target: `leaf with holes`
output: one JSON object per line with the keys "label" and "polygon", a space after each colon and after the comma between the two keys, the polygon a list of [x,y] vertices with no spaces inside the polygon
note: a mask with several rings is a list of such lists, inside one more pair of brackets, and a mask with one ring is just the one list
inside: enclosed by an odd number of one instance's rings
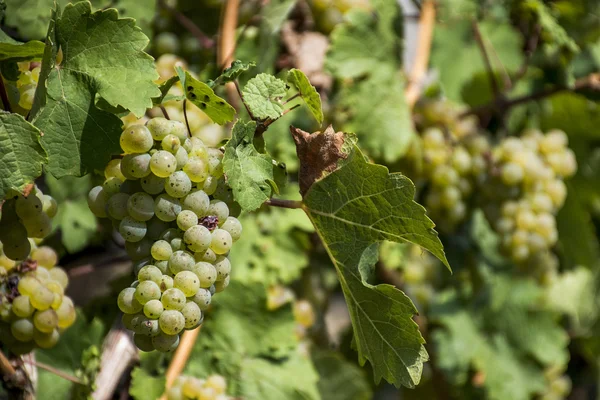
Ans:
{"label": "leaf with holes", "polygon": [[271,75],[262,73],[249,80],[242,92],[244,101],[249,109],[253,116],[259,119],[276,119],[282,115],[284,110],[281,100],[285,95],[287,91],[287,87],[285,82]]}

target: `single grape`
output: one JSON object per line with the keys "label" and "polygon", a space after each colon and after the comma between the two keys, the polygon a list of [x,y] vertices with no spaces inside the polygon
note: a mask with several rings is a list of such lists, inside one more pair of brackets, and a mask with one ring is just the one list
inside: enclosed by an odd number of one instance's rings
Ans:
{"label": "single grape", "polygon": [[213,176],[208,176],[204,182],[202,184],[202,190],[208,195],[212,195],[216,192],[218,184],[219,179]]}
{"label": "single grape", "polygon": [[183,200],[183,206],[185,210],[190,210],[194,212],[198,217],[202,217],[207,215],[209,208],[210,204],[210,200],[208,196],[204,191],[200,190],[195,190],[188,194]]}
{"label": "single grape", "polygon": [[163,240],[170,242],[174,239],[177,238],[182,238],[182,232],[177,229],[178,228],[169,228],[164,231],[164,233],[163,231],[159,237],[162,241]]}
{"label": "single grape", "polygon": [[175,154],[175,156],[177,163],[177,170],[182,170],[185,165],[188,161],[189,159],[187,151],[182,147],[180,147]]}
{"label": "single grape", "polygon": [[35,269],[37,270],[28,272],[26,275],[32,275],[39,281],[45,285],[49,281],[50,277],[49,274],[49,270],[48,270],[44,268],[37,268]]}
{"label": "single grape", "polygon": [[37,216],[42,213],[43,207],[42,201],[34,194],[30,194],[29,196],[18,196],[15,203],[15,210],[18,217],[22,219],[26,219]]}
{"label": "single grape", "polygon": [[38,347],[45,349],[53,348],[58,342],[60,338],[60,334],[58,329],[54,329],[50,332],[43,332],[36,329],[33,334],[33,339]]}
{"label": "single grape", "polygon": [[33,306],[38,310],[46,310],[51,307],[54,300],[54,293],[48,289],[44,286],[40,285],[34,292],[30,294],[30,301]]}
{"label": "single grape", "polygon": [[201,225],[194,225],[185,231],[183,238],[184,242],[191,250],[195,252],[199,252],[203,251],[209,247],[212,243],[214,235],[211,235],[211,232],[205,227]]}
{"label": "single grape", "polygon": [[153,299],[146,303],[143,308],[143,311],[146,316],[147,317],[151,319],[158,319],[162,313],[164,309],[163,305],[161,301],[157,299]]}
{"label": "single grape", "polygon": [[117,178],[110,178],[105,181],[102,186],[103,191],[110,197],[111,196],[117,193],[120,193],[120,189],[122,182]]}
{"label": "single grape", "polygon": [[168,262],[170,272],[175,275],[179,272],[188,270],[189,272],[195,263],[193,256],[189,253],[182,250],[173,252]]}
{"label": "single grape", "polygon": [[209,172],[208,163],[204,160],[197,157],[189,157],[187,162],[183,168],[183,170],[188,176],[191,181],[197,183],[202,182],[209,176]]}
{"label": "single grape", "polygon": [[107,165],[105,168],[104,174],[106,179],[115,178],[120,179],[118,180],[125,181],[125,178],[126,179],[121,172],[121,166],[120,168],[121,160],[122,159],[112,159]]}
{"label": "single grape", "polygon": [[210,244],[210,248],[217,254],[225,254],[231,249],[232,243],[232,239],[230,233],[222,229],[216,229],[212,233],[212,240]]}
{"label": "single grape", "polygon": [[31,109],[33,105],[37,84],[29,84],[23,86],[19,88],[20,92],[20,97],[18,105],[23,108],[27,110]]}
{"label": "single grape", "polygon": [[186,302],[186,298],[184,294],[181,290],[175,288],[171,288],[164,291],[161,298],[161,301],[166,311],[167,310],[181,310]]}
{"label": "single grape", "polygon": [[138,221],[131,217],[127,216],[121,220],[119,227],[119,231],[125,240],[131,242],[138,242],[142,240],[146,234],[147,230],[146,223],[142,221]]}
{"label": "single grape", "polygon": [[214,266],[217,272],[217,281],[220,281],[224,279],[230,275],[231,271],[231,265],[230,261],[227,257],[223,256],[218,256],[216,261],[214,264]]}
{"label": "single grape", "polygon": [[179,213],[176,220],[178,226],[183,232],[198,224],[198,217],[193,211],[189,210],[184,210]]}
{"label": "single grape", "polygon": [[113,218],[117,220],[121,220],[128,216],[127,206],[128,200],[130,196],[124,193],[118,193],[108,199],[107,210],[109,215]]}
{"label": "single grape", "polygon": [[24,319],[17,319],[11,323],[11,332],[15,339],[21,342],[27,342],[32,340],[34,332],[34,326],[32,321],[29,319],[22,318]]}
{"label": "single grape", "polygon": [[47,333],[51,333],[58,325],[58,316],[55,310],[51,309],[42,311],[38,311],[34,314],[33,321],[35,328],[42,332]]}
{"label": "single grape", "polygon": [[158,218],[164,221],[169,222],[175,220],[182,209],[180,201],[166,194],[162,194],[155,198],[154,209],[155,213]]}
{"label": "single grape", "polygon": [[169,152],[175,155],[181,146],[181,142],[180,140],[177,136],[170,134],[166,136],[165,136],[161,142],[161,148],[164,150]]}
{"label": "single grape", "polygon": [[43,207],[43,212],[47,214],[49,218],[53,218],[56,216],[58,209],[58,205],[55,199],[53,198],[49,195],[43,195],[43,201],[42,199]]}
{"label": "single grape", "polygon": [[133,314],[137,313],[141,311],[143,306],[135,297],[136,288],[124,288],[120,293],[118,297],[117,302],[119,309],[123,312],[127,314]]}
{"label": "single grape", "polygon": [[151,161],[151,157],[148,153],[144,153],[140,154],[135,153],[125,155],[121,162],[121,173],[129,179],[138,179],[143,178],[151,174],[151,170],[150,165]]}
{"label": "single grape", "polygon": [[196,294],[191,297],[190,296],[190,300],[194,302],[198,305],[201,310],[205,310],[209,308],[211,301],[212,296],[208,289],[204,288],[200,288],[196,293]]}
{"label": "single grape", "polygon": [[21,295],[26,295],[30,296],[34,293],[38,291],[42,284],[35,278],[30,276],[25,276],[19,280],[18,285],[18,290]]}
{"label": "single grape", "polygon": [[44,238],[49,235],[52,230],[52,220],[44,213],[40,213],[39,215],[28,218],[21,221],[24,227],[26,228],[28,237],[35,238]]}
{"label": "single grape", "polygon": [[22,295],[15,298],[12,303],[12,310],[17,317],[26,318],[31,316],[36,309],[31,305],[30,300],[28,295]]}
{"label": "single grape", "polygon": [[233,242],[235,242],[241,237],[242,231],[242,226],[240,222],[237,218],[228,216],[220,228],[226,231],[230,234]]}
{"label": "single grape", "polygon": [[106,211],[108,199],[107,193],[104,191],[102,186],[96,186],[90,190],[87,200],[88,206],[92,213],[96,216],[102,218],[106,218],[107,216]]}
{"label": "single grape", "polygon": [[200,281],[200,287],[204,288],[208,288],[216,282],[217,278],[217,273],[216,269],[212,264],[205,262],[199,262],[194,265],[192,271],[199,277]]}
{"label": "single grape", "polygon": [[143,125],[129,125],[122,133],[120,137],[120,144],[122,149],[127,153],[144,153],[150,150],[154,144],[152,135],[148,128]]}
{"label": "single grape", "polygon": [[170,243],[164,240],[160,240],[153,243],[151,250],[151,254],[154,259],[159,260],[168,260],[173,252]]}
{"label": "single grape", "polygon": [[156,117],[151,119],[146,123],[146,127],[148,128],[151,133],[154,140],[158,141],[162,141],[170,132],[172,128],[170,121],[165,118],[161,117]]}
{"label": "single grape", "polygon": [[219,178],[224,175],[223,174],[222,154],[219,150],[219,156],[210,156],[208,159],[209,174],[217,178]]}
{"label": "single grape", "polygon": [[162,275],[161,280],[159,284],[159,286],[162,292],[164,292],[169,289],[173,288],[174,284],[174,281],[172,277],[168,275]]}
{"label": "single grape", "polygon": [[200,323],[202,319],[202,312],[197,304],[192,301],[188,301],[181,311],[184,318],[184,325],[185,329],[192,329],[197,327]]}
{"label": "single grape", "polygon": [[173,135],[177,136],[182,142],[188,139],[188,134],[187,129],[184,123],[179,121],[172,120],[171,123],[171,129],[170,133]]}
{"label": "single grape", "polygon": [[152,195],[156,195],[161,193],[164,189],[165,182],[165,178],[161,178],[151,173],[145,177],[140,180],[142,189],[148,193]]}
{"label": "single grape", "polygon": [[157,320],[150,319],[143,314],[139,313],[133,316],[130,323],[132,328],[131,330],[135,333],[140,334],[147,335],[152,337],[160,334],[160,328]]}
{"label": "single grape", "polygon": [[[76,313],[75,308],[71,299],[65,296],[60,306],[55,310],[57,314],[58,318],[58,327],[62,329],[67,328],[73,324],[76,318]],[[141,311],[141,305],[136,301],[140,308]]]}
{"label": "single grape", "polygon": [[171,196],[175,198],[181,198],[187,195],[190,191],[192,187],[192,183],[186,173],[182,171],[176,171],[170,175],[166,180],[165,185],[165,191]]}
{"label": "single grape", "polygon": [[143,192],[139,192],[130,196],[127,203],[127,209],[130,216],[135,219],[139,221],[147,221],[151,219],[154,215],[154,202],[153,198],[149,195]]}
{"label": "single grape", "polygon": [[196,262],[204,261],[205,262],[212,263],[216,262],[217,256],[209,247],[206,251],[202,252],[198,252],[194,254],[194,258]]}
{"label": "single grape", "polygon": [[160,150],[155,153],[151,156],[150,166],[152,173],[159,177],[166,178],[176,170],[177,166],[177,161],[174,155],[164,150]]}
{"label": "single grape", "polygon": [[174,280],[174,288],[181,290],[187,298],[188,297],[193,296],[197,291],[200,287],[200,282],[198,276],[194,272],[188,271],[181,271],[175,275]]}
{"label": "single grape", "polygon": [[59,267],[55,267],[49,270],[49,274],[51,279],[57,282],[65,289],[67,288],[69,282],[67,273],[61,268]]}
{"label": "single grape", "polygon": [[171,309],[167,309],[160,315],[159,320],[159,327],[165,334],[170,335],[176,335],[184,329],[185,325],[185,319],[182,313],[179,311]]}
{"label": "single grape", "polygon": [[147,281],[151,281],[157,284],[160,284],[161,280],[163,274],[159,268],[153,265],[146,265],[139,271],[137,276],[139,282]]}
{"label": "single grape", "polygon": [[148,281],[141,281],[135,290],[135,297],[138,302],[143,305],[149,301],[153,299],[161,299],[161,292],[160,288],[157,283],[148,280]]}
{"label": "single grape", "polygon": [[524,173],[523,168],[519,165],[515,163],[509,162],[502,167],[501,174],[502,180],[504,184],[509,185],[514,185],[522,181],[524,177]]}
{"label": "single grape", "polygon": [[307,328],[311,327],[315,321],[315,316],[313,308],[310,302],[303,300],[299,300],[294,303],[293,311],[296,322]]}
{"label": "single grape", "polygon": [[221,225],[225,222],[229,215],[229,209],[226,203],[222,201],[218,200],[212,200],[209,207],[208,211],[208,215],[212,215],[218,218],[219,225]]}
{"label": "single grape", "polygon": [[214,286],[215,286],[215,290],[217,293],[221,292],[227,288],[230,282],[230,275],[223,280],[221,281],[217,281]]}
{"label": "single grape", "polygon": [[58,261],[58,257],[55,251],[51,247],[47,246],[41,246],[32,250],[30,258],[35,261],[37,261],[38,265],[48,269],[52,268],[56,265]]}
{"label": "single grape", "polygon": [[177,347],[179,343],[179,335],[171,335],[161,334],[152,338],[152,343],[154,347],[157,351],[164,352],[170,352],[174,351]]}
{"label": "single grape", "polygon": [[133,339],[134,343],[138,349],[144,352],[150,352],[154,350],[155,349],[152,338],[150,336],[136,333],[135,335],[134,333]]}

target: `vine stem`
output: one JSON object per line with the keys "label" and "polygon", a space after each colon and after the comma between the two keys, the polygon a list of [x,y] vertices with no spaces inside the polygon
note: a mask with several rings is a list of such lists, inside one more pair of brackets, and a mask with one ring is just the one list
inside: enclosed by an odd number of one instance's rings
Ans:
{"label": "vine stem", "polygon": [[302,94],[298,93],[294,95],[288,99],[283,102],[282,105],[286,105],[287,104],[293,100],[301,96],[301,95]]}
{"label": "vine stem", "polygon": [[303,208],[303,204],[301,201],[278,199],[273,198],[266,201],[265,200],[265,204],[276,207],[292,209],[301,209]]}
{"label": "vine stem", "polygon": [[[197,328],[190,331],[185,331],[181,338],[181,340],[172,360],[166,373],[166,380],[165,389],[168,390],[179,376],[182,372],[193,349],[194,344],[201,330],[201,325]],[[167,400],[166,392],[159,400]]]}
{"label": "vine stem", "polygon": [[236,91],[238,95],[246,109],[249,115],[252,120],[256,120],[256,119],[251,111],[247,105],[244,99],[244,97],[237,80],[236,79],[233,83]]}
{"label": "vine stem", "polygon": [[419,29],[417,51],[411,70],[409,81],[405,91],[405,95],[410,108],[412,108],[420,95],[421,90],[420,85],[422,80],[426,74],[429,61],[430,54],[436,15],[435,4],[434,0],[425,0],[422,5],[419,23]]}
{"label": "vine stem", "polygon": [[8,112],[12,112],[12,111],[5,87],[4,80],[1,76],[0,78],[0,97],[4,106],[4,110]]}
{"label": "vine stem", "polygon": [[159,5],[163,8],[171,13],[183,27],[187,30],[196,38],[200,45],[204,48],[209,48],[214,47],[215,43],[213,39],[209,38],[193,21],[173,7],[171,7],[163,0],[159,0]]}
{"label": "vine stem", "polygon": [[83,382],[76,377],[59,370],[51,366],[41,362],[37,361],[23,361],[38,368],[43,369],[57,376],[74,383],[79,384],[83,384]]}
{"label": "vine stem", "polygon": [[[188,132],[191,138],[192,135],[188,120],[187,113],[187,99],[184,99],[183,104],[183,112],[186,125]],[[166,110],[165,111],[166,113]],[[167,118],[168,120],[168,117]]]}
{"label": "vine stem", "polygon": [[492,65],[487,51],[477,22],[473,20],[472,24],[472,28],[476,42],[478,46],[483,57],[486,68],[486,74],[487,72],[489,82],[495,97],[496,98],[502,95],[497,81],[495,77]]}

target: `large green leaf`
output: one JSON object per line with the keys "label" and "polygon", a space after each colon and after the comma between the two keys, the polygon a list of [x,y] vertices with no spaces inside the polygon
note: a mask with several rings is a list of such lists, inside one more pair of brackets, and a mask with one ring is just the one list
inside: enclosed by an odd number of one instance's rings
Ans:
{"label": "large green leaf", "polygon": [[252,211],[261,206],[266,200],[270,198],[274,188],[273,163],[270,156],[258,152],[253,143],[256,123],[252,121],[246,123],[238,120],[232,130],[232,137],[226,145],[223,161],[224,172],[227,176],[229,185],[232,189],[234,198],[244,210]]}
{"label": "large green leaf", "polygon": [[[372,364],[376,381],[382,378],[398,386],[413,387],[419,383],[424,362],[428,359],[419,330],[412,318],[418,311],[404,293],[390,285],[370,285],[367,280],[378,258],[378,243],[384,240],[415,243],[426,248],[448,265],[440,242],[433,228],[434,224],[425,214],[425,209],[413,201],[415,189],[411,181],[401,174],[390,174],[385,167],[368,163],[358,148],[344,134],[328,131],[311,135],[296,129],[295,136],[302,165],[300,178],[301,188],[304,193],[304,206],[337,270],[339,279],[347,302],[354,330],[354,344],[358,351],[361,364],[369,360]],[[325,143],[333,145],[338,151],[330,151],[325,165],[317,159]]]}
{"label": "large green leaf", "polygon": [[[56,15],[48,35],[42,70],[32,114],[34,123],[44,134],[42,143],[50,157],[49,171],[58,178],[67,175],[82,175],[94,169],[102,169],[112,154],[120,153],[119,140],[121,122],[118,117],[97,107],[98,96],[110,108],[126,108],[141,116],[146,108],[152,106],[152,97],[160,95],[160,89],[152,82],[157,76],[151,57],[142,51],[148,40],[131,19],[118,19],[115,9],[91,13],[89,2],[81,2],[66,7],[62,16]],[[62,47],[64,56],[60,65],[55,65],[54,60],[58,46]]]}
{"label": "large green leaf", "polygon": [[309,360],[298,353],[294,329],[295,324],[289,304],[271,312],[267,308],[267,299],[264,286],[260,284],[246,285],[233,281],[226,291],[216,296],[213,301],[214,311],[204,323],[204,327],[195,345],[184,373],[200,377],[216,373],[223,375],[228,381],[228,393],[248,400],[319,399],[316,384],[318,378]]}
{"label": "large green leaf", "polygon": [[39,130],[28,122],[20,115],[2,112],[0,118],[0,198],[4,198],[7,192],[12,189],[20,191],[28,184],[31,183],[42,174],[42,165],[47,161],[46,154],[40,143],[40,134]]}

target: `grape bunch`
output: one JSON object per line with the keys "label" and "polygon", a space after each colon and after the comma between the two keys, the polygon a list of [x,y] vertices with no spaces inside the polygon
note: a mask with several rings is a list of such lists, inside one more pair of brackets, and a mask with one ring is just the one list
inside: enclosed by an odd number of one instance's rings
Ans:
{"label": "grape bunch", "polygon": [[227,385],[225,378],[219,375],[211,375],[205,379],[201,379],[189,376],[182,376],[178,377],[173,386],[167,390],[167,400],[233,400],[233,397],[226,395]]}
{"label": "grape bunch", "polygon": [[567,147],[568,141],[565,132],[554,130],[544,134],[537,130],[529,130],[520,137],[511,137],[504,139],[493,151],[492,170],[483,184],[481,191],[484,197],[484,211],[493,227],[501,236],[502,250],[517,264],[529,264],[536,259],[545,256],[558,239],[555,215],[564,203],[567,191],[564,179],[576,173],[577,165],[574,153]]}
{"label": "grape bunch", "polygon": [[13,111],[25,116],[32,107],[35,93],[41,69],[39,63],[31,63],[26,61],[17,63],[18,69],[18,78],[14,81],[4,79],[5,85],[9,99],[14,109]]}
{"label": "grape bunch", "polygon": [[43,348],[53,347],[59,340],[61,331],[72,325],[76,316],[75,309],[72,301],[65,293],[69,280],[65,271],[57,266],[58,256],[51,247],[36,245],[51,231],[51,218],[56,214],[57,208],[56,202],[49,196],[42,193],[38,188],[34,188],[31,193],[26,196],[20,194],[4,202],[2,206],[2,218],[0,222],[0,336],[14,353],[25,353],[30,351],[36,346]]}
{"label": "grape bunch", "polygon": [[134,333],[134,342],[143,351],[158,350],[164,352],[172,351],[177,347],[180,333],[185,329],[194,329],[203,322],[203,313],[210,305],[212,296],[228,287],[231,265],[227,256],[233,243],[239,239],[243,228],[238,219],[230,215],[228,204],[214,197],[226,198],[228,193],[223,172],[221,150],[207,147],[196,136],[188,137],[185,124],[157,116],[145,124],[127,125],[120,138],[121,147],[126,154],[122,159],[113,159],[106,167],[104,184],[91,189],[88,196],[88,206],[97,217],[109,218],[125,240],[126,251],[134,262],[134,269],[137,280],[119,294],[118,306],[124,313],[123,324]]}

